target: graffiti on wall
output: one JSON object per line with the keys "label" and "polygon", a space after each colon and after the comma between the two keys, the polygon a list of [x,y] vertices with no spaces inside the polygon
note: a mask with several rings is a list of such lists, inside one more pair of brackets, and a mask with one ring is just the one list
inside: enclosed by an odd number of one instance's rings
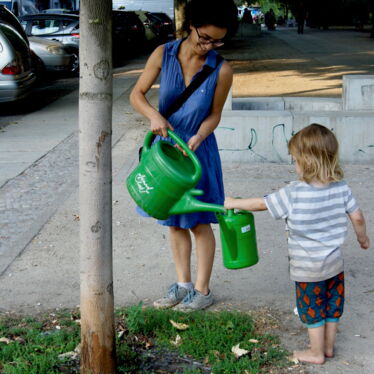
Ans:
{"label": "graffiti on wall", "polygon": [[[264,162],[283,162],[290,163],[290,157],[284,157],[287,153],[287,148],[288,140],[286,132],[286,127],[283,123],[272,126],[271,136],[269,140],[259,139],[259,135],[257,130],[253,128],[249,128],[248,139],[248,145],[242,148],[219,148],[219,152],[246,152],[250,153],[250,157],[258,160]],[[272,156],[276,158],[275,160],[265,156],[265,150],[261,148],[261,143],[264,144],[264,142],[269,144],[272,149]],[[218,130],[226,131],[230,131],[234,132],[238,130],[233,127],[225,127],[223,126],[218,128]]]}

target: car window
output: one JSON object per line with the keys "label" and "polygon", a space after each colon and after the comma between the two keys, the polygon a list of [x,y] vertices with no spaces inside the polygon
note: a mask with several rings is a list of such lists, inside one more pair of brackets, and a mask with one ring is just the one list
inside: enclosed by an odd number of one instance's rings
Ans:
{"label": "car window", "polygon": [[24,40],[18,33],[18,32],[11,27],[4,24],[0,24],[0,29],[9,41],[13,46],[16,51],[20,51],[24,50],[28,48],[27,45]]}
{"label": "car window", "polygon": [[67,19],[35,19],[31,21],[31,34],[34,35],[44,35],[51,34],[59,32],[61,32],[72,24],[72,21]]}
{"label": "car window", "polygon": [[39,35],[56,33],[60,28],[62,26],[60,20],[46,19],[42,19],[44,20],[32,20],[31,25],[31,34],[34,35]]}
{"label": "car window", "polygon": [[20,20],[20,23],[23,28],[26,29],[27,25],[27,21],[24,20]]}
{"label": "car window", "polygon": [[0,32],[2,32],[9,41],[13,48],[13,52],[15,55],[16,59],[22,67],[22,71],[24,72],[30,69],[29,52],[28,46],[24,39],[20,36],[18,32],[11,27],[4,24],[0,24]]}

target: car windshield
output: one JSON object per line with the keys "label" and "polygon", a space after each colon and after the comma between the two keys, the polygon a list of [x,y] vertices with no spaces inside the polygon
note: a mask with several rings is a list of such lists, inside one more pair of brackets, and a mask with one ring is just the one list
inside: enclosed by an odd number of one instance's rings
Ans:
{"label": "car windshield", "polygon": [[71,24],[71,21],[67,20],[45,19],[34,19],[31,23],[31,34],[34,35],[43,35],[56,33],[63,30],[65,28]]}

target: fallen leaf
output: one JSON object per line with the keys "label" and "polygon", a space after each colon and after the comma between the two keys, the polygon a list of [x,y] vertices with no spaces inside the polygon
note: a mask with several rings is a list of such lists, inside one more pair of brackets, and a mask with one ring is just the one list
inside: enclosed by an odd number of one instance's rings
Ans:
{"label": "fallen leaf", "polygon": [[145,345],[145,348],[148,349],[152,347],[153,347],[153,343],[150,341],[148,339]]}
{"label": "fallen leaf", "polygon": [[256,339],[249,339],[249,342],[253,343],[257,343],[260,342]]}
{"label": "fallen leaf", "polygon": [[240,357],[249,353],[250,352],[244,349],[242,349],[239,347],[240,343],[232,347],[231,352],[234,353],[234,354],[236,358],[240,358]]}
{"label": "fallen leaf", "polygon": [[175,340],[170,341],[170,343],[176,346],[179,346],[182,342],[182,340],[179,334],[178,333],[175,339]]}
{"label": "fallen leaf", "polygon": [[297,358],[293,356],[289,356],[288,359],[288,360],[294,363],[295,364],[299,364],[299,360]]}
{"label": "fallen leaf", "polygon": [[226,329],[233,329],[234,327],[234,326],[233,322],[229,320],[226,325]]}
{"label": "fallen leaf", "polygon": [[68,352],[61,354],[58,355],[58,359],[63,360],[67,359],[76,360],[78,356],[79,355],[75,352],[71,351],[72,352]]}
{"label": "fallen leaf", "polygon": [[1,339],[0,337],[0,342],[8,344],[11,343],[11,340],[7,338],[3,337]]}
{"label": "fallen leaf", "polygon": [[182,323],[178,323],[172,320],[170,320],[170,322],[173,326],[174,327],[179,330],[186,330],[189,326],[189,325]]}
{"label": "fallen leaf", "polygon": [[75,221],[80,221],[80,216],[76,214],[73,214],[74,220]]}
{"label": "fallen leaf", "polygon": [[221,356],[220,352],[216,350],[213,350],[209,352],[211,353],[216,357],[214,358],[220,359],[221,357],[219,356]]}

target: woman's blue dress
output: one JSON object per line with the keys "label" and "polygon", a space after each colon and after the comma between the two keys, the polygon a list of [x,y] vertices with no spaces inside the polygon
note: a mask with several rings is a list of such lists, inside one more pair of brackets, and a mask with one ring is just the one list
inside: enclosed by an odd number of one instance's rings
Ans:
{"label": "woman's blue dress", "polygon": [[[176,134],[180,137],[187,143],[190,138],[197,133],[201,124],[210,114],[216,87],[219,71],[222,65],[222,61],[202,84],[189,98],[180,109],[170,116],[168,120],[172,125]],[[214,133],[211,133],[200,145],[195,152],[200,161],[202,168],[202,176],[199,182],[194,188],[204,190],[204,195],[197,197],[199,200],[222,205],[224,201],[224,192],[221,163],[217,143]],[[159,104],[159,110],[161,114],[165,113],[168,107],[186,88],[180,63],[177,57],[179,48],[182,40],[178,40],[165,44],[164,49],[160,81]],[[167,220],[157,221],[161,224],[167,226],[174,226],[186,229],[192,228],[199,224],[218,223],[214,213],[210,212],[197,212],[188,214],[172,215]],[[217,54],[214,50],[210,50],[207,54],[205,64],[215,67]],[[158,136],[155,141],[162,138]]]}

